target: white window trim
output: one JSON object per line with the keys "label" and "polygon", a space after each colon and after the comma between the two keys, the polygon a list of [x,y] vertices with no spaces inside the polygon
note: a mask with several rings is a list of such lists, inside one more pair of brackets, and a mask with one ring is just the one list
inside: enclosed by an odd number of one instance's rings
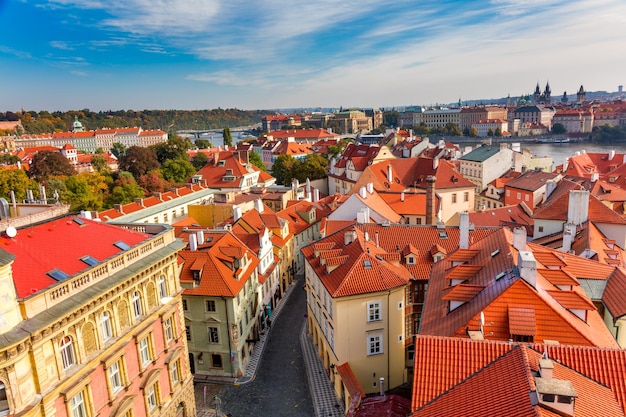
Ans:
{"label": "white window trim", "polygon": [[[383,304],[379,301],[373,301],[367,303],[367,322],[374,322],[381,321],[382,319],[382,313],[381,309]],[[372,310],[374,310],[374,317],[372,317]]]}

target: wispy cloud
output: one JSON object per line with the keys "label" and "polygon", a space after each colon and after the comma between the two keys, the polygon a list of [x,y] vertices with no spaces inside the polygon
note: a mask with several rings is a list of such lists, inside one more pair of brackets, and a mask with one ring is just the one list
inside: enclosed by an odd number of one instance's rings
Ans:
{"label": "wispy cloud", "polygon": [[73,50],[74,48],[70,46],[65,42],[61,41],[50,41],[49,44],[52,48],[63,50]]}

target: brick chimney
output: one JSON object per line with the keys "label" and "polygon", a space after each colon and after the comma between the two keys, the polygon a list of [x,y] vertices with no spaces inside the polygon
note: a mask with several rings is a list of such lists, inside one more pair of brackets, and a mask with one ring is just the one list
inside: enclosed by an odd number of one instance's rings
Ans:
{"label": "brick chimney", "polygon": [[426,224],[434,225],[437,221],[437,217],[435,212],[436,202],[435,191],[435,187],[436,177],[431,175],[426,177],[427,184],[426,209]]}

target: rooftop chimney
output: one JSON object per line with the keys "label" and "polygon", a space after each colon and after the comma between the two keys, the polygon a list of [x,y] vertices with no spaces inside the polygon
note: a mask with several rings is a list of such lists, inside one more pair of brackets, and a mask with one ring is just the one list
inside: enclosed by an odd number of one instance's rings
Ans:
{"label": "rooftop chimney", "polygon": [[320,193],[319,189],[315,188],[313,191],[313,201],[315,202],[319,201],[320,197]]}
{"label": "rooftop chimney", "polygon": [[307,176],[306,181],[306,191],[307,193],[311,192],[311,185],[310,180]]}
{"label": "rooftop chimney", "polygon": [[377,230],[375,233],[375,240],[376,246],[378,249],[379,245],[379,233]]}
{"label": "rooftop chimney", "polygon": [[534,288],[536,288],[536,261],[532,252],[526,251],[519,251],[518,260],[518,265],[520,276],[523,279],[530,285]]}
{"label": "rooftop chimney", "polygon": [[330,174],[334,175],[335,173],[336,158],[334,157],[332,157],[330,161]]}
{"label": "rooftop chimney", "polygon": [[360,186],[359,192],[360,196],[364,199],[368,197],[367,196],[366,188],[367,187],[363,186],[361,188]]}
{"label": "rooftop chimney", "polygon": [[404,202],[405,196],[404,191],[401,192],[401,196],[400,199],[401,197],[401,202]]}
{"label": "rooftop chimney", "polygon": [[469,212],[461,212],[460,215],[459,231],[460,233],[459,248],[464,249],[468,249],[469,245]]}
{"label": "rooftop chimney", "polygon": [[203,244],[205,243],[204,232],[203,230],[197,230],[196,233],[197,239],[197,243],[199,244]]}
{"label": "rooftop chimney", "polygon": [[615,156],[615,152],[616,154],[615,150],[610,150],[608,156],[608,160],[611,161]]}
{"label": "rooftop chimney", "polygon": [[233,208],[234,214],[233,214],[235,222],[239,220],[240,217],[241,219],[242,213],[241,207],[235,205]]}
{"label": "rooftop chimney", "polygon": [[521,251],[525,251],[526,249],[527,234],[525,228],[521,227],[516,227],[513,231],[513,245],[516,250]]}
{"label": "rooftop chimney", "polygon": [[260,213],[263,213],[264,209],[264,207],[263,203],[261,199],[258,199],[254,201],[254,206],[256,210]]}
{"label": "rooftop chimney", "polygon": [[344,246],[345,246],[351,243],[355,240],[356,240],[356,231],[354,229],[344,232]]}
{"label": "rooftop chimney", "polygon": [[393,181],[392,168],[390,162],[387,166],[387,180],[389,183],[390,185]]}
{"label": "rooftop chimney", "polygon": [[373,183],[369,182],[371,183],[367,183],[366,187],[367,191],[369,194],[373,194],[374,189],[373,187]]}
{"label": "rooftop chimney", "polygon": [[554,366],[553,361],[547,358],[543,358],[539,360],[539,369],[541,378],[546,379],[550,379],[554,376],[553,375]]}
{"label": "rooftop chimney", "polygon": [[435,211],[435,188],[436,176],[426,176],[427,185],[426,208],[426,224],[434,225],[437,221],[437,217]]}
{"label": "rooftop chimney", "polygon": [[189,249],[192,251],[197,251],[197,239],[196,234],[192,233],[189,236]]}
{"label": "rooftop chimney", "polygon": [[569,194],[567,221],[568,223],[572,223],[576,225],[580,225],[588,220],[589,198],[589,190],[571,190]]}
{"label": "rooftop chimney", "polygon": [[568,253],[572,250],[572,246],[576,233],[576,225],[571,223],[567,223],[564,225],[563,236],[563,243],[562,241],[563,246],[561,250],[566,253]]}
{"label": "rooftop chimney", "polygon": [[369,209],[368,207],[364,207],[360,209],[359,209],[357,213],[357,223],[360,224],[364,224],[369,223],[370,215]]}
{"label": "rooftop chimney", "polygon": [[433,158],[433,170],[437,170],[439,162],[439,158]]}
{"label": "rooftop chimney", "polygon": [[546,200],[547,200],[555,189],[557,188],[558,182],[554,179],[550,179],[546,181],[545,201]]}

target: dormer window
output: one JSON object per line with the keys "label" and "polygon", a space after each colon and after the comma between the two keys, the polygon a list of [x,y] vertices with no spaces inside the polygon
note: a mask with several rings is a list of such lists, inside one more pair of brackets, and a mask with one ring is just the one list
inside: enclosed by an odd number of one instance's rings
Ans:
{"label": "dormer window", "polygon": [[407,266],[408,265],[414,265],[415,263],[415,258],[412,256],[408,256],[406,259]]}

